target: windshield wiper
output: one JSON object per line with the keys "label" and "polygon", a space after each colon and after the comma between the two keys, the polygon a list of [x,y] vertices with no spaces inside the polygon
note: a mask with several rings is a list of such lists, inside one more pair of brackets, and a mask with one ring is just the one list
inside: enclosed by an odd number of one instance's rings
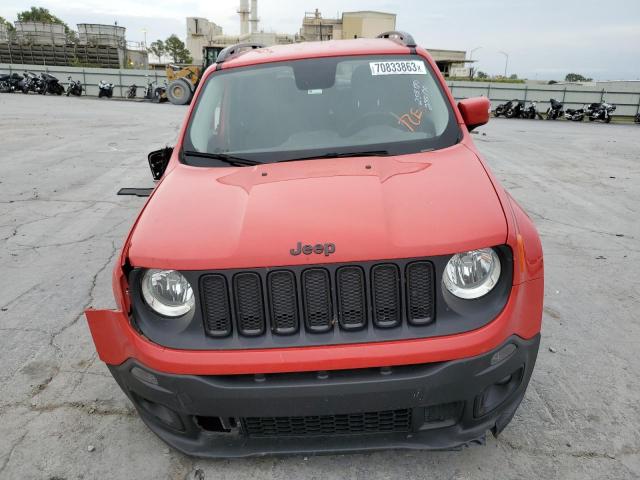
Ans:
{"label": "windshield wiper", "polygon": [[295,161],[302,160],[320,159],[337,158],[360,157],[379,156],[388,156],[389,152],[386,150],[372,150],[368,151],[342,152],[332,152],[316,155],[305,157],[301,157],[284,160],[279,161],[281,162]]}
{"label": "windshield wiper", "polygon": [[184,155],[188,156],[219,160],[226,163],[233,165],[249,166],[253,166],[263,164],[263,162],[261,162],[241,157],[239,157],[222,153],[215,153],[192,151],[183,151]]}

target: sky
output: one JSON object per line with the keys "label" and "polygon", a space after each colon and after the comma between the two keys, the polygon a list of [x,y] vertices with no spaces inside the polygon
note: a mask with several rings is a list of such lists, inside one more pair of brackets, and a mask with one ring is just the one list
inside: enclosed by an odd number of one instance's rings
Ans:
{"label": "sky", "polygon": [[[474,51],[473,59],[477,60],[476,68],[491,74],[504,74],[506,57],[500,51],[508,53],[508,74],[516,74],[521,78],[562,80],[569,71],[598,79],[640,79],[640,0],[479,0],[321,0],[259,0],[260,29],[292,34],[299,31],[304,13],[319,8],[325,18],[334,17],[344,11],[373,10],[397,13],[397,29],[410,32],[423,47]],[[17,13],[34,5],[47,8],[73,28],[78,23],[114,23],[126,27],[128,41],[143,41],[145,29],[148,42],[176,33],[180,38],[186,37],[186,16],[203,16],[222,26],[225,33],[236,34],[240,31],[237,9],[240,0],[156,0],[145,2],[136,0],[1,0],[0,16],[14,22]]]}

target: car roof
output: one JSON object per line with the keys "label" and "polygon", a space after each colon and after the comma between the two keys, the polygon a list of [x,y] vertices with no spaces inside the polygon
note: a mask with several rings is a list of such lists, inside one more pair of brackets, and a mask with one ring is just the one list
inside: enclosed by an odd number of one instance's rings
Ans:
{"label": "car roof", "polygon": [[223,69],[265,63],[311,58],[315,58],[335,56],[362,55],[377,55],[408,54],[412,49],[394,40],[388,39],[353,39],[351,40],[335,40],[315,42],[305,42],[283,45],[279,45],[245,51],[226,60],[221,64]]}

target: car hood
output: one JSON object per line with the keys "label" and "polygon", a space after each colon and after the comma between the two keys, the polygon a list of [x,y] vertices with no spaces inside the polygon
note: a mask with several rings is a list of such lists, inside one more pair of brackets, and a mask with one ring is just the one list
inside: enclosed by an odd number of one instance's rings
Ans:
{"label": "car hood", "polygon": [[[477,156],[462,144],[442,150],[394,157],[342,158],[291,162],[238,168],[200,168],[180,164],[170,171],[157,187],[136,223],[128,245],[129,262],[134,266],[191,270],[257,267],[418,257],[453,253],[470,249],[502,244],[506,241],[507,227],[503,211],[492,183]],[[291,250],[296,248],[299,241],[302,245],[335,244],[335,252],[292,255]]]}

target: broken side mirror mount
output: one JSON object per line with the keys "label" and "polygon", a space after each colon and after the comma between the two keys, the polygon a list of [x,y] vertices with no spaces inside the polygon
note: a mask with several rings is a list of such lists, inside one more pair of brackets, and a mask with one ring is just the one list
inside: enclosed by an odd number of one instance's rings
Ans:
{"label": "broken side mirror mount", "polygon": [[491,106],[489,99],[485,97],[475,97],[461,100],[458,104],[458,108],[469,131],[471,131],[476,128],[485,124],[489,121],[489,113]]}
{"label": "broken side mirror mount", "polygon": [[160,180],[162,177],[168,165],[170,159],[173,152],[173,147],[164,147],[162,149],[150,152],[148,155],[148,160],[150,169],[154,180]]}

